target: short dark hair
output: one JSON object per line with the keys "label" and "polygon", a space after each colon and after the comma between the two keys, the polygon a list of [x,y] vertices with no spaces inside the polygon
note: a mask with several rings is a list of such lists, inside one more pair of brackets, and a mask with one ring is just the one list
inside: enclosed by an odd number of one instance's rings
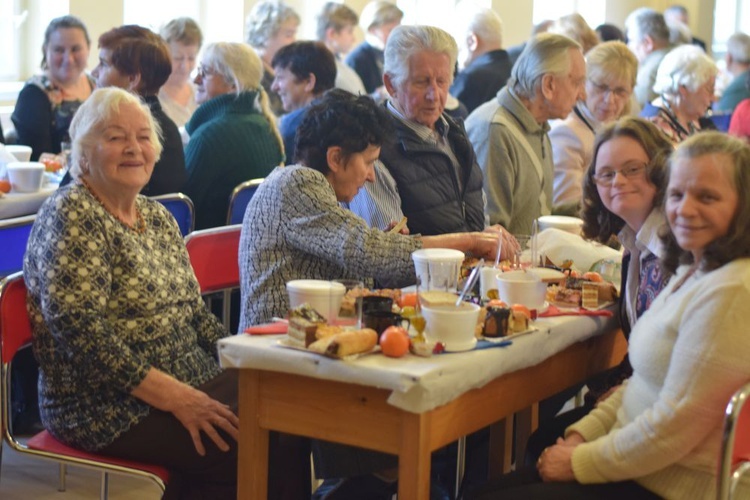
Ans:
{"label": "short dark hair", "polygon": [[279,49],[274,56],[271,63],[272,68],[279,67],[291,71],[298,80],[306,80],[310,74],[314,74],[316,81],[313,90],[313,95],[319,95],[334,87],[337,70],[335,58],[332,52],[322,42],[312,41],[298,41]]}
{"label": "short dark hair", "polygon": [[160,36],[146,28],[135,25],[125,25],[109,30],[101,35],[98,42],[100,47],[111,51],[111,63],[117,70],[126,75],[140,74],[140,84],[136,92],[143,96],[156,95],[163,84],[167,81],[172,70],[170,54],[166,43]]}
{"label": "short dark hair", "polygon": [[642,118],[628,116],[607,125],[597,134],[594,146],[592,161],[585,174],[583,182],[583,195],[581,217],[584,221],[582,230],[584,238],[594,240],[605,244],[624,227],[625,221],[605,207],[600,197],[594,177],[598,152],[603,144],[617,137],[628,137],[639,143],[649,157],[650,162],[647,169],[650,182],[656,187],[657,192],[653,202],[655,207],[659,207],[663,199],[667,183],[666,163],[669,155],[673,150],[673,145],[663,133],[652,123]]}
{"label": "short dark hair", "polygon": [[327,161],[327,152],[329,147],[340,146],[345,157],[363,151],[370,145],[380,146],[392,130],[392,124],[385,111],[368,96],[357,96],[340,89],[332,89],[315,101],[307,111],[297,131],[295,139],[295,161],[326,174],[330,171]]}
{"label": "short dark hair", "polygon": [[70,15],[66,15],[52,19],[45,30],[42,48],[42,56],[41,69],[47,69],[46,51],[51,37],[53,33],[60,29],[80,29],[83,33],[88,47],[90,47],[90,38],[86,26],[80,18]]}
{"label": "short dark hair", "polygon": [[[668,163],[669,170],[677,160],[693,159],[707,155],[727,155],[731,160],[733,171],[730,175],[735,190],[738,195],[738,205],[736,213],[731,221],[726,235],[716,239],[707,245],[703,252],[703,260],[700,264],[703,270],[710,271],[718,268],[736,259],[750,257],[750,232],[748,228],[750,221],[750,196],[746,196],[750,189],[750,146],[744,140],[716,131],[708,131],[693,135],[678,145]],[[665,268],[673,272],[679,265],[693,262],[692,254],[680,248],[672,232],[667,230],[661,235],[665,250],[663,261]]]}

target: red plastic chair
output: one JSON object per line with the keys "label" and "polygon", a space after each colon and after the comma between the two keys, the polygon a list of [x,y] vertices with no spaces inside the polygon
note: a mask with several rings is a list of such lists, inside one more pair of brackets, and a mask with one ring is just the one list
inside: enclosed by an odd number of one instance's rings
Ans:
{"label": "red plastic chair", "polygon": [[746,405],[750,396],[750,382],[735,393],[727,406],[725,414],[724,431],[718,473],[717,496],[718,500],[726,500],[734,497],[735,489],[741,478],[750,468],[750,405]]}
{"label": "red plastic chair", "polygon": [[152,480],[164,491],[170,473],[164,467],[85,452],[68,446],[58,441],[46,431],[42,431],[23,444],[14,436],[10,419],[11,411],[11,362],[19,349],[30,344],[32,339],[32,333],[26,306],[26,289],[22,273],[15,273],[0,282],[0,358],[2,362],[0,374],[2,381],[0,385],[0,397],[1,403],[0,422],[3,438],[11,448],[20,453],[25,453],[41,458],[54,460],[61,463],[59,491],[65,491],[65,464],[69,464],[96,469],[102,471],[100,498],[104,500],[108,495],[108,487],[109,473],[132,475]]}
{"label": "red plastic chair", "polygon": [[239,276],[238,253],[241,225],[232,225],[196,231],[192,232],[184,239],[196,277],[199,283],[202,295],[218,292],[223,292],[223,305],[222,320],[226,328],[230,328],[230,308],[231,290],[239,287]]}

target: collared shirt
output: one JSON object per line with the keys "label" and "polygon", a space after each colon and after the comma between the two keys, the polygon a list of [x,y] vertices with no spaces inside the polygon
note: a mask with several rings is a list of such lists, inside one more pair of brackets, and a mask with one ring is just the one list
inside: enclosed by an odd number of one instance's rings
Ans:
{"label": "collared shirt", "polygon": [[350,202],[342,202],[341,206],[348,209],[366,221],[369,226],[383,230],[392,222],[399,222],[403,216],[401,201],[395,181],[379,159],[375,164],[375,182],[366,182],[364,186]]}

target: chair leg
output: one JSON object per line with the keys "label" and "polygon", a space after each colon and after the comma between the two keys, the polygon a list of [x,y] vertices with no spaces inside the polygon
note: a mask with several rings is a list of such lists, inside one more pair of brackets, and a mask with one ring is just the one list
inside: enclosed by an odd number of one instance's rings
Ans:
{"label": "chair leg", "polygon": [[100,495],[100,500],[107,500],[108,498],[108,494],[109,476],[107,472],[102,472],[101,488]]}
{"label": "chair leg", "polygon": [[231,290],[223,291],[222,316],[222,321],[226,329],[229,330],[231,325],[230,326],[231,318]]}
{"label": "chair leg", "polygon": [[456,470],[455,493],[455,498],[458,498],[461,490],[461,486],[463,479],[465,471],[466,440],[467,437],[463,436],[457,440],[457,455]]}
{"label": "chair leg", "polygon": [[66,483],[67,465],[61,461],[59,464],[59,477],[58,492],[66,492]]}

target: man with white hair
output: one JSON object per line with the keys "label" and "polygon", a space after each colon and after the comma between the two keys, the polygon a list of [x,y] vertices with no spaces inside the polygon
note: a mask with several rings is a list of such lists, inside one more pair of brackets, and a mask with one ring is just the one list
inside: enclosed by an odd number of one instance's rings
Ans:
{"label": "man with white hair", "polygon": [[639,8],[632,12],[626,19],[625,23],[628,46],[638,59],[639,65],[634,92],[635,97],[642,108],[658,96],[652,89],[660,62],[670,49],[669,41],[670,37],[669,29],[662,14],[650,8]]}
{"label": "man with white hair", "polygon": [[489,8],[461,6],[456,10],[462,14],[460,32],[457,37],[459,45],[459,63],[463,68],[456,77],[449,92],[465,105],[469,112],[490,99],[505,85],[510,75],[512,66],[508,53],[502,49],[502,21],[499,15]]}
{"label": "man with white hair", "polygon": [[714,110],[728,113],[732,113],[740,101],[750,97],[750,36],[745,33],[739,32],[730,36],[727,43],[726,66],[727,72],[733,77],[731,83],[727,86],[722,95],[720,100],[714,105]]}
{"label": "man with white hair", "polygon": [[502,225],[514,234],[530,234],[534,219],[551,213],[554,170],[548,120],[566,118],[579,98],[583,100],[586,75],[585,61],[580,45],[568,37],[550,33],[537,36],[529,42],[514,66],[507,86],[498,92],[497,97],[476,109],[467,119],[466,127],[484,175],[484,184],[490,223]]}
{"label": "man with white hair", "polygon": [[[686,6],[675,4],[666,8],[664,12],[664,17],[667,24],[678,23],[689,27],[689,14]],[[688,42],[701,48],[705,52],[707,53],[707,47],[705,41],[691,35]]]}

